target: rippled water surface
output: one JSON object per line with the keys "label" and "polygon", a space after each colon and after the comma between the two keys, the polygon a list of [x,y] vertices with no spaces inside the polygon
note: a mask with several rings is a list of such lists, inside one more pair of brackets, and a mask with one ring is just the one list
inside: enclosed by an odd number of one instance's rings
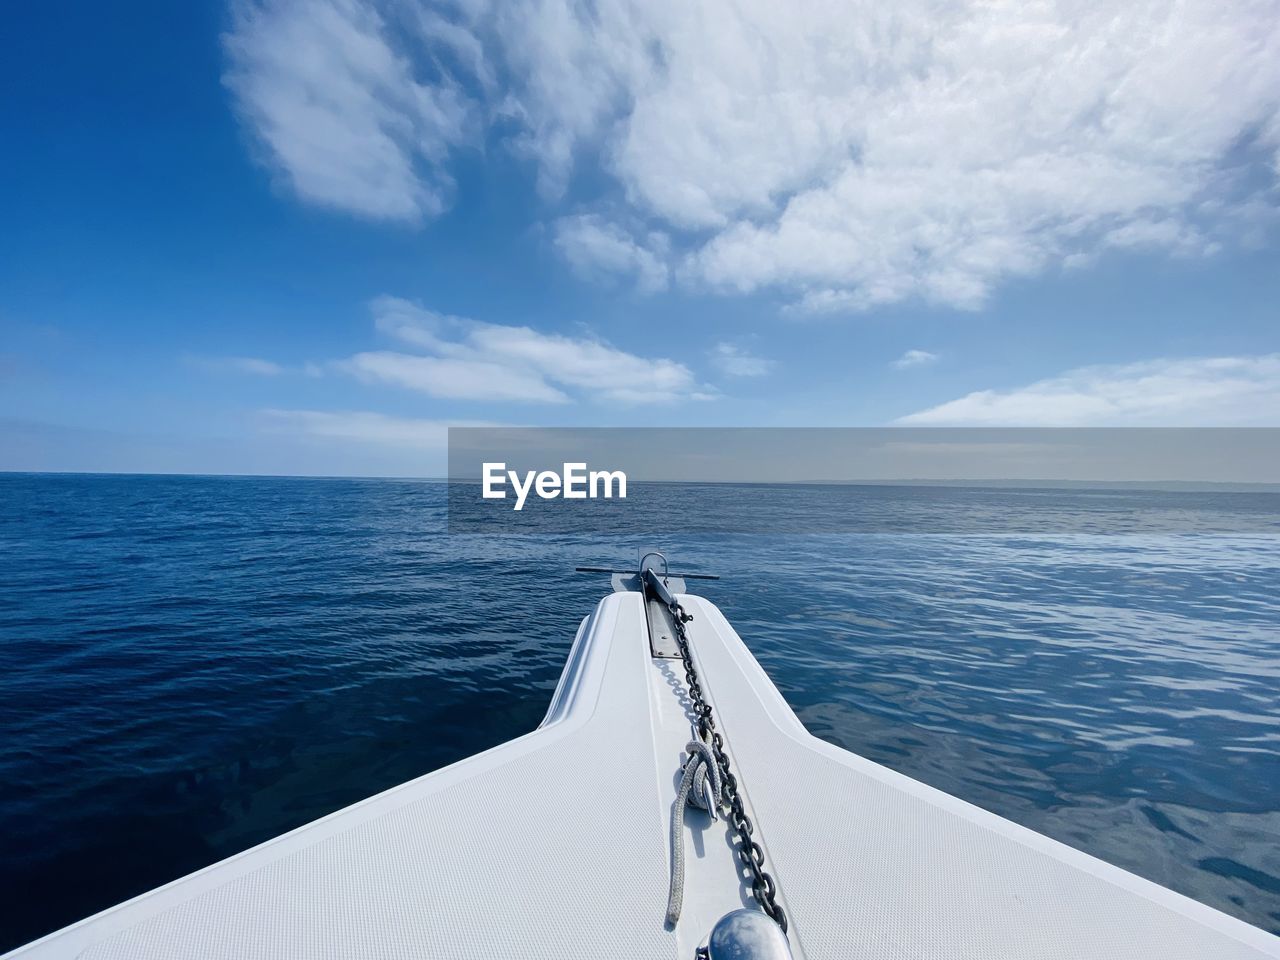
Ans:
{"label": "rippled water surface", "polygon": [[[1218,535],[1069,534],[953,536],[882,534],[625,538],[445,536],[443,485],[405,481],[0,475],[0,876],[5,896],[0,949],[15,945],[374,793],[530,730],[541,720],[578,622],[607,588],[604,578],[572,574],[573,565],[634,563],[636,547],[663,547],[685,567],[719,572],[725,579],[698,587],[722,608],[809,728],[822,737],[1273,931],[1280,931],[1280,539],[1274,533]],[[1186,510],[1203,517],[1257,515],[1259,530],[1276,528],[1275,495],[1127,493],[1125,510]],[[672,506],[706,516],[744,499],[734,487],[671,487]],[[1018,508],[1090,513],[1115,506],[1085,494],[1019,494]],[[919,490],[878,491],[876,510],[904,509]],[[859,494],[835,487],[811,497],[815,511]]]}

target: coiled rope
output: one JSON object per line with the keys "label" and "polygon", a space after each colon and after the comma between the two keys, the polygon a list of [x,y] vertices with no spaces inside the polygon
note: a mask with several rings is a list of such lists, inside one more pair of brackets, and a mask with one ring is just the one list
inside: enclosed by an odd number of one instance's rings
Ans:
{"label": "coiled rope", "polygon": [[687,755],[677,796],[672,808],[671,829],[672,861],[666,921],[673,925],[678,921],[682,907],[684,876],[684,861],[683,835],[685,808],[689,805],[708,811],[714,821],[717,817],[717,809],[724,798],[720,772],[711,748],[698,737],[695,729],[695,737],[684,747]]}

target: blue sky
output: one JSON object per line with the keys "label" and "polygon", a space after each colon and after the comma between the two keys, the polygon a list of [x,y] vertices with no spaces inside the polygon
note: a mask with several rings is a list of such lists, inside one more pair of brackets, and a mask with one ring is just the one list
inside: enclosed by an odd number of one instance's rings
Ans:
{"label": "blue sky", "polygon": [[1275,425],[1280,416],[1280,275],[1276,259],[1280,116],[1280,3],[1252,2],[1077,6],[931,3],[819,5],[626,3],[428,4],[409,0],[274,0],[228,4],[28,5],[9,11],[0,54],[0,469],[438,475],[446,423],[602,425]]}

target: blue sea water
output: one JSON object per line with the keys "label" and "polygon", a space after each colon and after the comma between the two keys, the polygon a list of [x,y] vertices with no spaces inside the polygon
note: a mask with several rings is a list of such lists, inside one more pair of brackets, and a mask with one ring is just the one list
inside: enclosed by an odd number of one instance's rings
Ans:
{"label": "blue sea water", "polygon": [[[696,589],[718,603],[809,728],[829,740],[1272,931],[1280,930],[1280,499],[1266,494],[1045,491],[982,492],[985,507],[1047,516],[1043,534],[682,535],[447,536],[443,484],[417,481],[0,474],[0,949],[11,947],[379,791],[530,730],[541,721],[578,622],[608,587],[605,577],[573,574],[574,565],[634,563],[637,548],[664,548],[680,566],[723,575]],[[799,509],[834,512],[854,500],[891,518],[930,497],[930,510],[968,509],[972,491],[811,488]],[[1233,534],[1101,533],[1118,503],[1128,515],[1175,511],[1203,530],[1229,514]],[[706,485],[665,490],[674,514],[706,517],[744,508],[742,489]],[[751,501],[766,511],[769,497],[755,489]]]}

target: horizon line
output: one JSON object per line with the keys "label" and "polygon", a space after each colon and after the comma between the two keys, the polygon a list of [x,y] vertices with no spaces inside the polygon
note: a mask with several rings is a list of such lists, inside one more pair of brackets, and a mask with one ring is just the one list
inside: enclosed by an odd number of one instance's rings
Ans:
{"label": "horizon line", "polygon": [[[1280,492],[1280,481],[1162,480],[1157,479],[1123,480],[1044,478],[913,478],[885,478],[777,480],[631,479],[634,484],[686,484],[776,486],[881,486],[1010,487],[1049,489],[1111,488],[1147,489],[1159,492]],[[0,468],[0,475],[43,477],[157,477],[203,479],[219,478],[325,480],[368,480],[440,483],[480,483],[481,479],[444,476],[286,473],[225,473],[166,471],[92,470],[28,470]]]}

